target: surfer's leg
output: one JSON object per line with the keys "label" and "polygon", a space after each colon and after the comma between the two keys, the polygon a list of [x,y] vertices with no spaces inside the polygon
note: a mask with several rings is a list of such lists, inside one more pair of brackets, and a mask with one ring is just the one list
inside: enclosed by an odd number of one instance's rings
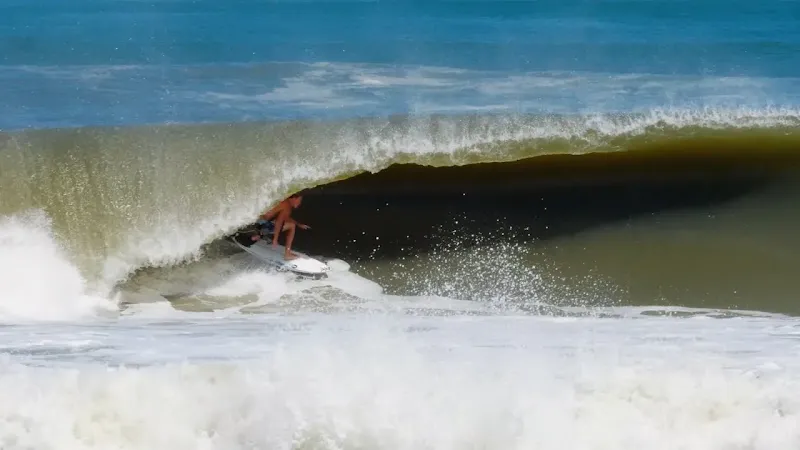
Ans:
{"label": "surfer's leg", "polygon": [[273,238],[272,242],[273,246],[277,246],[279,242],[279,237],[282,231],[287,231],[287,225],[292,222],[288,220],[288,213],[284,211],[279,214],[275,221],[273,231]]}
{"label": "surfer's leg", "polygon": [[285,259],[293,259],[298,256],[290,250],[292,245],[296,227],[294,222],[290,222],[285,224],[283,228],[286,232],[285,255]]}

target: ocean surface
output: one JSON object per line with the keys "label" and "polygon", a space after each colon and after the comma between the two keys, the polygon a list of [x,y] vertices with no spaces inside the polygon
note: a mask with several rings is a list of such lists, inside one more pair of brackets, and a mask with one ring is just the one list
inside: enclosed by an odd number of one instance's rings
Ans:
{"label": "ocean surface", "polygon": [[[800,243],[800,2],[791,0],[387,1],[0,0],[0,449],[273,449],[797,449],[800,443],[799,297]],[[307,189],[297,219],[312,226],[295,237],[295,248],[327,260],[333,269],[325,280],[310,280],[275,271],[235,248],[225,238],[286,195]]]}

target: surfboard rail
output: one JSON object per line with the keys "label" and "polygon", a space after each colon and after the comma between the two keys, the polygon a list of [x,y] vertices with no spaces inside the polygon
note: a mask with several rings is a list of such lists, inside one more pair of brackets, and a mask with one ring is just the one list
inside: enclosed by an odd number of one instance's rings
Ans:
{"label": "surfboard rail", "polygon": [[325,277],[330,270],[330,266],[326,263],[310,256],[299,251],[293,250],[293,252],[299,256],[295,259],[287,260],[284,257],[285,247],[281,245],[274,246],[263,239],[255,242],[249,246],[243,245],[232,237],[229,240],[238,247],[261,261],[274,266],[280,271],[289,271],[300,275],[312,277]]}

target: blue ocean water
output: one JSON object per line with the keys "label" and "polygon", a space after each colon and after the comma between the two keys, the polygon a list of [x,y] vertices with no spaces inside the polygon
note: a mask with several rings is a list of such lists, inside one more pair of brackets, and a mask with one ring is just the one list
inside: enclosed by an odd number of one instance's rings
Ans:
{"label": "blue ocean water", "polygon": [[78,0],[71,2],[5,0],[0,7],[0,129],[176,122],[268,120],[397,114],[514,111],[563,114],[605,111],[625,112],[669,108],[739,108],[792,107],[800,103],[800,1],[715,0],[411,1],[340,1]]}

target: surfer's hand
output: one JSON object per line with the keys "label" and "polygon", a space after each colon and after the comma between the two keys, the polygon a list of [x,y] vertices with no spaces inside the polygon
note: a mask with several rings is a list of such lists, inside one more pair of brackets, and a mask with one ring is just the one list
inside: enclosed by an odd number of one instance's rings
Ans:
{"label": "surfer's hand", "polygon": [[305,224],[302,224],[298,223],[297,226],[302,229],[310,229],[311,227]]}

